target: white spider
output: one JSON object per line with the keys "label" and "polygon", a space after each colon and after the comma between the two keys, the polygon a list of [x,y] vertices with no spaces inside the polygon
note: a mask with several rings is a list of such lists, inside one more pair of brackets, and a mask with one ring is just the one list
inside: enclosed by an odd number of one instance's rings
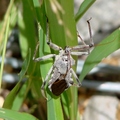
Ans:
{"label": "white spider", "polygon": [[[37,48],[38,50],[39,43],[36,47],[35,53],[33,57],[33,60],[36,61],[41,61],[46,60],[50,58],[55,57],[55,61],[53,65],[50,69],[46,76],[46,77],[41,87],[41,91],[44,97],[45,97],[44,90],[44,88],[48,80],[49,80],[48,85],[48,87],[53,94],[57,96],[59,96],[63,91],[67,89],[71,86],[73,85],[79,87],[81,86],[81,84],[76,74],[72,68],[73,65],[75,65],[75,61],[72,57],[71,55],[75,55],[77,56],[84,55],[89,53],[89,49],[94,46],[93,40],[92,38],[91,29],[89,21],[91,19],[87,20],[88,25],[89,29],[90,37],[91,42],[90,45],[87,45],[85,44],[79,34],[78,36],[81,40],[83,44],[84,45],[79,45],[72,47],[65,47],[65,49],[63,49],[55,44],[49,41],[49,30],[47,30],[47,43],[50,47],[51,48],[55,50],[59,51],[59,53],[58,55],[54,54],[50,54],[42,57],[36,58],[35,59]],[[73,75],[77,82],[77,85],[73,80],[72,75]],[[83,50],[85,51],[86,49],[86,52],[83,52]],[[50,77],[50,81],[49,79]],[[76,52],[77,51],[79,52]]]}

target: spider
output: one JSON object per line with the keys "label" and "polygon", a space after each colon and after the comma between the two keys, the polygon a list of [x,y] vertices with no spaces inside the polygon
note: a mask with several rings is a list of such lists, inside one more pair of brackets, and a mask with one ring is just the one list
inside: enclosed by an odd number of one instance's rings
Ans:
{"label": "spider", "polygon": [[[84,45],[79,45],[72,47],[68,47],[68,46],[63,49],[57,45],[49,41],[49,30],[47,30],[47,43],[51,49],[52,48],[54,50],[59,51],[59,54],[49,54],[45,56],[36,58],[36,52],[38,48],[39,44],[39,43],[37,44],[33,58],[34,61],[41,61],[46,60],[50,58],[55,57],[55,60],[52,66],[48,72],[44,81],[41,87],[41,91],[44,97],[45,97],[44,90],[45,85],[48,84],[48,87],[51,92],[55,95],[58,96],[67,89],[71,86],[73,85],[77,87],[80,87],[81,85],[81,83],[76,74],[72,68],[73,65],[75,65],[75,61],[72,56],[72,55],[76,55],[77,56],[82,55],[89,54],[89,52],[90,48],[94,46],[94,45],[91,32],[90,19],[88,20],[87,21],[89,29],[90,37],[90,43],[91,44],[87,45],[85,43],[79,35],[78,36],[81,40],[83,44]],[[77,83],[74,83],[73,78],[73,77],[75,78]],[[82,51],[84,50],[85,52]],[[76,52],[77,51],[79,52]],[[50,82],[47,82],[48,81]]]}

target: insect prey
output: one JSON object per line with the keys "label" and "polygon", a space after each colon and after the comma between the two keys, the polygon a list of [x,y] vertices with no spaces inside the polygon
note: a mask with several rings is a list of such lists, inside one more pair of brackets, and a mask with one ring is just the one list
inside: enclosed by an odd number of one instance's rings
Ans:
{"label": "insect prey", "polygon": [[[68,47],[68,46],[63,49],[57,45],[53,43],[49,40],[49,29],[47,26],[47,43],[51,49],[52,48],[54,50],[59,51],[59,54],[49,54],[45,56],[36,58],[36,52],[38,48],[39,44],[39,43],[37,44],[33,58],[34,61],[41,61],[46,60],[50,58],[55,57],[55,60],[52,66],[48,72],[43,83],[41,87],[41,91],[44,97],[45,97],[44,88],[47,83],[48,83],[48,87],[51,92],[55,95],[58,96],[67,89],[71,86],[73,85],[77,87],[80,87],[81,85],[81,83],[76,74],[72,68],[73,65],[75,65],[75,61],[72,56],[73,55],[79,56],[82,55],[89,54],[89,52],[90,48],[94,46],[94,45],[91,32],[90,19],[88,20],[87,21],[89,29],[90,39],[90,43],[89,45],[85,44],[85,43],[79,35],[78,36],[81,40],[83,44],[84,45],[79,45],[72,47]],[[76,82],[73,81],[73,77],[75,78]]]}

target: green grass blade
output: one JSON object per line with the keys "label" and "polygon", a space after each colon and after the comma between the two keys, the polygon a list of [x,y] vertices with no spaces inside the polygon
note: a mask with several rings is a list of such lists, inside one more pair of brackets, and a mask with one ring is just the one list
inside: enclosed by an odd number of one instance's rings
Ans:
{"label": "green grass blade", "polygon": [[[36,37],[35,32],[35,25],[34,21],[33,12],[31,9],[31,7],[28,1],[29,0],[24,1],[26,0],[21,0],[19,4],[21,4],[21,5],[23,8],[22,12],[21,10],[19,10],[18,17],[18,25],[20,33],[19,34],[20,42],[19,40],[20,44],[22,57],[25,58],[27,54],[29,48],[31,48],[31,53],[33,56],[33,52],[35,47],[35,35]],[[31,71],[32,71],[32,67],[28,70]],[[31,63],[32,66],[33,62],[33,60]]]}
{"label": "green grass blade", "polygon": [[[39,37],[40,45],[39,52],[39,56],[41,56],[41,57],[45,55],[50,53],[50,49],[48,45],[46,43],[46,38],[45,33],[46,29],[44,28],[47,28],[43,26],[46,26],[41,24],[42,23],[46,24],[46,19],[44,15],[45,13],[43,5],[42,7],[37,7],[39,6],[36,0],[36,3],[34,0],[34,4],[36,11],[36,13],[39,14],[39,10],[43,13],[40,13],[41,18],[41,20],[39,16],[37,16],[37,20],[39,21]],[[47,115],[48,120],[56,120],[58,119],[63,120],[63,116],[62,109],[60,101],[60,99],[52,99],[50,95],[49,97],[49,93],[47,96],[48,100],[47,102],[48,108],[47,106],[48,110],[47,108],[48,113],[48,117]],[[50,59],[50,61],[49,59],[47,63],[47,61],[40,62],[40,69],[42,77],[43,81],[44,80],[47,74],[47,73],[52,65],[52,59]],[[49,92],[48,88],[47,91]],[[42,22],[43,21],[45,22]]]}
{"label": "green grass blade", "polygon": [[[18,110],[19,108],[14,106],[16,106],[16,104],[18,104],[18,101],[16,101],[16,97],[17,98],[19,94],[18,95],[20,88],[21,90],[21,82],[24,77],[25,77],[25,72],[26,74],[30,61],[31,53],[30,49],[28,55],[23,63],[23,66],[21,71],[19,75],[19,79],[20,78],[18,83],[17,84],[11,91],[6,98],[3,106],[5,108],[10,108],[8,109],[12,108],[11,109],[13,108]],[[22,104],[22,102],[24,98],[22,97],[21,101],[19,101],[20,103],[19,104]]]}
{"label": "green grass blade", "polygon": [[[50,25],[50,33],[53,44],[54,43],[64,48],[66,45],[71,46],[77,45],[77,37],[74,17],[73,8],[73,0],[70,0],[68,4],[68,1],[61,0],[57,1],[50,1],[46,0],[45,4],[46,6],[46,10],[48,18]],[[67,93],[67,94],[70,98],[68,108],[67,110],[65,107],[67,116],[69,112],[69,116],[68,117],[72,120],[73,118],[74,120],[76,116],[77,100],[76,102],[77,95],[77,91],[73,89],[76,89],[77,88],[75,88],[71,87]],[[55,8],[56,6],[56,10],[55,12],[52,8],[52,4]],[[59,6],[59,7],[57,6],[58,4]],[[50,112],[49,115],[51,115]],[[75,94],[75,98],[74,96]],[[71,109],[72,108],[74,109]]]}
{"label": "green grass blade", "polygon": [[[20,89],[17,95],[16,95],[12,105],[12,110],[14,110],[18,111],[21,107],[25,98],[28,91],[27,90],[27,82],[25,82],[21,87],[20,85]],[[18,103],[19,103],[19,104],[18,105]]]}
{"label": "green grass blade", "polygon": [[0,68],[0,89],[1,87],[2,79],[3,69],[5,56],[6,50],[7,41],[8,37],[9,25],[10,22],[8,18],[8,22],[6,27],[5,38],[3,51],[2,56],[2,60]]}
{"label": "green grass blade", "polygon": [[38,0],[33,0],[33,4],[36,16],[37,21],[39,22],[41,26],[44,31],[46,30],[46,16],[45,12],[44,1],[41,1],[41,2]]}
{"label": "green grass blade", "polygon": [[84,0],[82,4],[80,6],[78,11],[75,16],[76,23],[78,21],[89,8],[96,0]]}
{"label": "green grass blade", "polygon": [[1,87],[2,80],[1,82],[2,78],[2,77],[4,62],[5,54],[6,50],[6,46],[9,34],[10,34],[10,30],[12,30],[9,28],[13,28],[13,26],[15,23],[15,21],[11,20],[11,19],[13,15],[14,12],[15,14],[14,10],[15,8],[14,4],[14,0],[11,0],[5,15],[4,20],[4,21],[0,30],[0,54],[2,50],[3,54],[2,52],[2,60],[0,70],[0,89]]}
{"label": "green grass blade", "polygon": [[[64,112],[65,112],[67,118],[69,118],[70,114],[70,108],[68,107],[71,103],[70,104],[71,100],[70,101],[71,97],[71,92],[69,91],[66,92],[66,91],[61,95],[62,103],[64,108]],[[70,95],[70,96],[69,97],[69,95]],[[74,108],[74,110],[75,110],[75,109]]]}
{"label": "green grass blade", "polygon": [[[62,15],[63,21],[65,25],[63,25],[64,30],[65,32],[65,36],[64,40],[66,41],[66,45],[69,46],[74,46],[78,44],[77,39],[76,25],[75,22],[73,8],[74,10],[73,1],[74,0],[70,0],[69,3],[67,1],[61,0],[61,5],[63,8],[65,12],[66,13]],[[65,97],[62,100],[63,105],[66,116],[72,120],[74,120],[76,118],[77,110],[78,101],[77,100],[78,95],[77,94],[77,88],[75,87],[71,87],[66,91],[65,91],[63,96],[61,97]],[[73,66],[73,69],[76,70],[76,66]],[[75,60],[78,58],[74,57]],[[64,44],[63,49],[65,46]],[[58,34],[61,35],[61,33]],[[63,104],[66,103],[68,104]],[[71,109],[72,108],[74,109]]]}
{"label": "green grass blade", "polygon": [[[57,120],[58,118],[61,120],[63,120],[62,108],[61,105],[59,97],[58,99],[56,99],[50,98],[52,97],[48,94],[47,93],[48,102],[47,100],[47,105],[48,117],[47,115],[48,119],[49,120]],[[39,33],[40,33],[39,37],[40,41],[40,45],[39,54],[41,56],[45,55],[45,53],[50,53],[50,49],[48,45],[46,44],[45,35],[42,29],[40,29]],[[43,61],[42,63],[41,61],[40,68],[43,81],[44,80],[49,70],[52,65],[52,63],[50,62]],[[44,90],[51,94],[49,90],[47,89]],[[59,115],[59,117],[57,116]]]}
{"label": "green grass blade", "polygon": [[[58,99],[53,99],[49,100],[47,104],[48,106],[48,120],[60,120],[58,119],[64,120],[63,117],[62,106],[61,105],[60,98],[56,98]],[[48,98],[50,98],[49,96]],[[51,110],[52,110],[52,111],[51,112]]]}
{"label": "green grass blade", "polygon": [[38,119],[31,115],[26,113],[22,113],[11,110],[2,108],[0,108],[0,118],[2,118],[8,120],[38,120]]}
{"label": "green grass blade", "polygon": [[111,35],[110,35],[101,42],[100,42],[98,46],[96,46],[89,56],[87,58],[85,62],[80,76],[80,80],[84,80],[83,79],[88,72],[90,72],[91,69],[95,67],[95,65],[96,65],[103,59],[109,55],[113,52],[119,49],[120,47],[120,29],[115,30]]}
{"label": "green grass blade", "polygon": [[0,46],[3,39],[4,39],[4,35],[6,28],[6,27],[8,23],[9,21],[10,23],[10,16],[12,13],[11,12],[14,2],[14,0],[11,0],[9,4],[8,8],[5,15],[4,20],[2,27],[0,31]]}

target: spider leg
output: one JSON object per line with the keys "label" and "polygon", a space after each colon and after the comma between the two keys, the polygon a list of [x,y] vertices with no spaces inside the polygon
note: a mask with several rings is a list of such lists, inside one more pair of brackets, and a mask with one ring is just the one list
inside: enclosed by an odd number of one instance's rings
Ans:
{"label": "spider leg", "polygon": [[88,52],[71,52],[71,55],[79,56],[84,55],[88,55]]}
{"label": "spider leg", "polygon": [[33,60],[37,59],[36,58],[36,54],[38,50],[39,44],[39,42],[38,42],[35,49],[33,57]]}
{"label": "spider leg", "polygon": [[33,60],[36,61],[36,62],[45,60],[56,56],[56,54],[51,54],[41,57],[36,58],[36,54],[38,50],[39,44],[39,42],[38,42],[35,49],[33,57]]}
{"label": "spider leg", "polygon": [[[90,40],[90,46],[94,46],[93,38],[91,29],[90,20],[93,18],[89,18],[91,19],[87,20],[89,30]],[[83,44],[83,45],[87,45],[86,44],[78,32],[78,36],[81,40]]]}
{"label": "spider leg", "polygon": [[76,32],[78,32],[77,36],[79,37],[83,44],[83,45],[87,45],[86,44],[80,35],[78,31]]}
{"label": "spider leg", "polygon": [[79,51],[88,50],[93,46],[87,45],[78,45],[73,47],[72,46],[71,51]]}
{"label": "spider leg", "polygon": [[50,49],[51,48],[57,51],[61,50],[62,48],[53,43],[49,41],[49,42],[46,43],[49,45]]}
{"label": "spider leg", "polygon": [[[79,33],[78,36],[81,40],[84,46],[86,46],[86,44],[80,35]],[[90,50],[88,49],[84,49],[88,51],[89,54],[90,52]]]}
{"label": "spider leg", "polygon": [[81,85],[81,83],[73,69],[71,67],[71,71],[78,84],[72,84],[78,87],[82,86]]}
{"label": "spider leg", "polygon": [[50,48],[51,48],[58,51],[62,49],[62,48],[55,44],[50,41],[49,32],[49,25],[47,23],[47,37],[46,41]]}
{"label": "spider leg", "polygon": [[89,30],[90,38],[90,46],[94,46],[94,44],[92,34],[90,22],[89,21],[93,18],[89,18],[91,19],[87,20]]}
{"label": "spider leg", "polygon": [[87,45],[86,44],[80,35],[78,33],[78,36],[81,40],[83,44],[84,45],[79,45],[71,48],[71,50],[87,50],[89,54],[90,52],[90,48],[94,46],[94,44],[92,34],[91,28],[90,21],[92,18],[88,19],[90,20],[87,20],[89,31],[90,39],[90,43],[91,44]]}
{"label": "spider leg", "polygon": [[37,62],[40,61],[47,60],[48,59],[56,56],[56,54],[50,54],[42,57],[34,58],[32,59]]}
{"label": "spider leg", "polygon": [[47,74],[45,79],[41,87],[41,92],[43,96],[47,99],[47,97],[45,95],[44,88],[46,84],[49,79],[49,77],[53,69],[53,66],[52,66]]}

